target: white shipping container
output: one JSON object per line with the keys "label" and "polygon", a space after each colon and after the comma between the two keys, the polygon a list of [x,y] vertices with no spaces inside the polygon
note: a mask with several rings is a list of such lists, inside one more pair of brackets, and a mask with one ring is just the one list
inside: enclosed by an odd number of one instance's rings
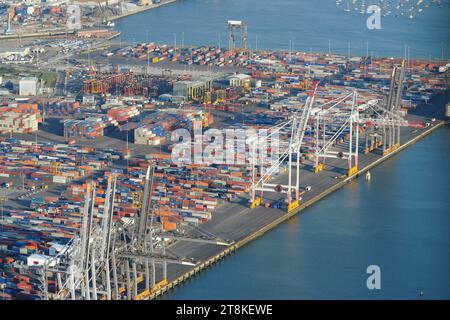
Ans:
{"label": "white shipping container", "polygon": [[67,181],[67,177],[63,176],[53,176],[53,182],[56,183],[66,183]]}
{"label": "white shipping container", "polygon": [[198,218],[194,217],[185,217],[182,219],[186,222],[191,223],[195,225],[198,225]]}

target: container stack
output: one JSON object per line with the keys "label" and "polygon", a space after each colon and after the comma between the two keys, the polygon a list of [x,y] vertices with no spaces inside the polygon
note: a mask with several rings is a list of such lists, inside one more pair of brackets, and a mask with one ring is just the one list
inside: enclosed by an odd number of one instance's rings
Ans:
{"label": "container stack", "polygon": [[6,178],[23,176],[34,181],[49,183],[57,183],[64,184],[89,174],[94,170],[104,169],[105,164],[99,160],[95,150],[87,150],[79,149],[65,145],[54,145],[50,146],[42,144],[37,145],[33,142],[11,139],[4,139],[0,144],[0,177]]}
{"label": "container stack", "polygon": [[12,112],[5,112],[0,115],[0,133],[6,133],[10,132],[17,133],[30,133],[34,132],[38,130],[38,126],[39,120],[37,114],[23,114]]}
{"label": "container stack", "polygon": [[140,113],[136,106],[134,104],[133,106],[119,107],[112,108],[108,110],[107,114],[108,118],[113,119],[115,125],[116,124],[122,124],[127,122],[134,117],[138,116]]}
{"label": "container stack", "polygon": [[87,118],[83,120],[65,120],[63,123],[64,129],[64,133],[65,137],[70,138],[81,138],[94,139],[97,137],[103,136],[104,132],[104,129],[111,125],[117,124],[114,120],[106,115],[99,116],[92,116]]}
{"label": "container stack", "polygon": [[38,124],[42,121],[40,115],[37,104],[30,104],[24,103],[22,104],[11,104],[4,107],[0,107],[0,133],[30,133],[34,132],[38,130]]}
{"label": "container stack", "polygon": [[134,140],[136,144],[141,144],[150,145],[154,146],[164,144],[166,141],[166,137],[167,133],[163,127],[159,125],[149,125],[141,127],[134,129]]}
{"label": "container stack", "polygon": [[80,111],[80,105],[78,101],[70,102],[72,101],[67,101],[60,99],[51,99],[47,100],[41,99],[37,102],[39,107],[40,112],[46,116],[52,115],[63,116],[70,115]]}
{"label": "container stack", "polygon": [[138,127],[134,131],[134,139],[135,144],[152,145],[152,146],[165,144],[170,138],[171,131],[181,128],[192,130],[194,121],[199,121],[205,128],[212,124],[214,120],[211,114],[200,109],[193,109],[191,110],[177,110],[169,113],[167,112],[163,112],[157,113],[143,119]]}

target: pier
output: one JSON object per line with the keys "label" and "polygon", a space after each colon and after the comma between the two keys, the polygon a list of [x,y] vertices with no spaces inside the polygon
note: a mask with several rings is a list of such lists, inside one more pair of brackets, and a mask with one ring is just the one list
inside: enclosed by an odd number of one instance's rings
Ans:
{"label": "pier", "polygon": [[[237,204],[227,204],[217,209],[212,220],[202,225],[204,229],[214,233],[221,237],[234,240],[234,244],[225,248],[207,244],[202,245],[183,242],[176,242],[169,248],[174,252],[182,252],[199,261],[195,267],[189,267],[178,265],[168,265],[168,284],[153,291],[147,298],[156,299],[170,290],[188,280],[253,240],[261,236],[320,200],[350,183],[355,179],[366,174],[370,170],[417,142],[448,123],[444,120],[437,120],[424,129],[402,129],[401,140],[401,146],[387,155],[372,153],[361,155],[359,172],[344,179],[332,179],[337,174],[328,170],[324,170],[318,175],[305,169],[301,171],[302,184],[312,186],[312,190],[305,194],[299,207],[289,212],[269,208],[259,207],[251,209],[245,203]],[[162,281],[162,270],[157,270],[157,275]],[[275,179],[281,182],[285,177],[281,175]],[[427,115],[434,116],[437,112]]]}
{"label": "pier", "polygon": [[161,6],[176,2],[178,0],[166,0],[168,1],[163,1],[159,3],[155,4],[150,4],[142,6],[137,7],[135,10],[131,10],[124,13],[123,14],[107,18],[107,21],[110,22],[121,19],[125,17],[140,13],[148,10],[157,8]]}

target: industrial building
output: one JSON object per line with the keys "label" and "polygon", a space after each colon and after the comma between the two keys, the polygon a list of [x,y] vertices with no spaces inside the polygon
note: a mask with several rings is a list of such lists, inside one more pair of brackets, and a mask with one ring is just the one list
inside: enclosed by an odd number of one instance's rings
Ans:
{"label": "industrial building", "polygon": [[173,89],[173,95],[186,97],[189,100],[195,100],[203,97],[205,93],[212,89],[212,79],[205,79],[207,80],[185,81],[179,81],[174,84]]}
{"label": "industrial building", "polygon": [[95,104],[95,96],[91,94],[84,94],[82,100],[82,104],[85,106],[91,106]]}
{"label": "industrial building", "polygon": [[251,78],[251,76],[246,74],[234,74],[230,76],[226,79],[229,81],[229,85],[232,87],[243,87],[247,84],[250,84]]}
{"label": "industrial building", "polygon": [[19,85],[19,95],[24,96],[34,96],[39,94],[39,89],[38,78],[36,77],[25,77],[20,80]]}
{"label": "industrial building", "polygon": [[11,93],[8,89],[4,88],[0,88],[0,96],[6,96],[11,94]]}

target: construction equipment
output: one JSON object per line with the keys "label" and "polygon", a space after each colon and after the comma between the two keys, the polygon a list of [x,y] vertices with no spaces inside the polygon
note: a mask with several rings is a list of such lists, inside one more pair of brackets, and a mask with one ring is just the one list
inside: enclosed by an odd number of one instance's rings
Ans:
{"label": "construction equipment", "polygon": [[[348,175],[350,176],[356,173],[358,169],[359,125],[359,114],[356,106],[357,96],[357,92],[355,91],[332,100],[316,108],[312,112],[312,117],[314,121],[315,148],[314,152],[315,164],[314,168],[316,173],[321,172],[325,167],[325,158],[331,158],[347,160],[348,164]],[[344,142],[345,139],[347,144],[343,146],[338,144],[339,141]]]}
{"label": "construction equipment", "polygon": [[[125,217],[113,220],[115,202],[114,204],[117,175],[108,175],[105,196],[105,202],[102,208],[95,207],[96,187],[94,183],[88,184],[86,193],[80,234],[71,240],[57,256],[50,259],[36,271],[40,276],[42,290],[41,297],[45,299],[101,300],[120,299],[149,299],[152,294],[168,284],[167,267],[168,263],[192,266],[196,265],[195,260],[185,257],[180,257],[167,248],[166,241],[187,241],[200,244],[205,243],[226,246],[230,246],[233,242],[218,238],[199,227],[195,229],[200,235],[164,232],[155,219],[156,208],[152,201],[154,168],[151,164],[147,170],[145,178],[144,191],[140,193],[134,194],[135,202],[141,200],[140,209],[135,217],[131,218]],[[157,265],[162,265],[162,280],[157,281]],[[57,284],[50,289],[49,278]]]}
{"label": "construction equipment", "polygon": [[61,163],[59,162],[52,162],[51,171],[52,174],[55,175],[60,175],[60,173]]}
{"label": "construction equipment", "polygon": [[220,89],[222,90],[217,90],[216,93],[216,103],[220,103],[224,102],[226,98],[226,94],[225,90],[224,90]]}
{"label": "construction equipment", "polygon": [[376,149],[381,146],[382,148],[382,155],[386,155],[399,148],[400,146],[400,127],[409,125],[399,113],[403,88],[403,84],[405,75],[405,61],[403,60],[400,67],[395,66],[392,71],[390,82],[389,94],[384,102],[378,101],[369,106],[371,112],[370,117],[373,121],[369,122],[365,137],[365,147],[364,152],[367,153]]}
{"label": "construction equipment", "polygon": [[242,21],[235,21],[229,20],[228,23],[228,30],[229,46],[229,50],[233,50],[236,49],[236,36],[235,32],[237,28],[240,30],[241,41],[241,45],[243,49],[247,49],[248,47],[247,24]]}
{"label": "construction equipment", "polygon": [[207,91],[204,96],[204,101],[202,101],[206,104],[211,104],[212,100],[211,96],[211,92],[209,91]]}
{"label": "construction equipment", "polygon": [[[257,137],[250,143],[250,147],[252,174],[252,183],[250,189],[251,209],[263,203],[264,192],[287,193],[287,211],[289,212],[295,209],[299,206],[300,198],[300,150],[314,101],[319,82],[314,82],[310,89],[306,103],[301,112],[297,111],[293,112],[291,118],[286,122],[271,128],[268,135],[264,137]],[[288,181],[287,185],[268,183],[272,175],[278,173],[281,165],[287,160]],[[274,142],[278,141],[279,156],[271,162],[267,162],[262,155],[261,150],[265,150],[269,144],[274,150]],[[285,141],[278,137],[284,134],[289,135],[289,140]],[[258,197],[257,195],[258,190],[260,192]]]}
{"label": "construction equipment", "polygon": [[[307,141],[313,141],[312,154],[315,161],[314,172],[318,173],[325,169],[325,158],[341,159],[347,161],[347,176],[352,176],[358,173],[359,135],[361,128],[383,128],[382,134],[376,131],[366,133],[377,139],[374,145],[378,147],[387,140],[389,147],[383,150],[384,155],[397,149],[400,145],[400,126],[417,126],[405,120],[396,109],[399,104],[401,85],[399,85],[394,100],[392,92],[388,110],[381,100],[371,100],[362,105],[358,106],[357,101],[358,96],[356,91],[345,93],[334,99],[314,108],[312,107],[318,83],[314,81],[306,102],[301,113],[297,111],[293,112],[288,121],[275,126],[269,129],[271,134],[266,137],[253,139],[250,148],[252,175],[252,183],[249,189],[251,202],[250,207],[254,208],[264,203],[264,192],[287,193],[287,212],[291,211],[299,206],[300,194],[299,178],[300,165],[299,161],[301,154],[300,149],[304,143],[303,138],[309,122],[310,133],[314,135]],[[263,162],[258,155],[259,150],[264,150],[273,139],[279,140],[279,155],[276,160]],[[287,158],[287,164],[288,180],[287,185],[268,183],[272,175],[279,172],[280,167]],[[287,135],[288,139],[277,139],[280,135]],[[400,84],[405,74],[400,71]]]}

